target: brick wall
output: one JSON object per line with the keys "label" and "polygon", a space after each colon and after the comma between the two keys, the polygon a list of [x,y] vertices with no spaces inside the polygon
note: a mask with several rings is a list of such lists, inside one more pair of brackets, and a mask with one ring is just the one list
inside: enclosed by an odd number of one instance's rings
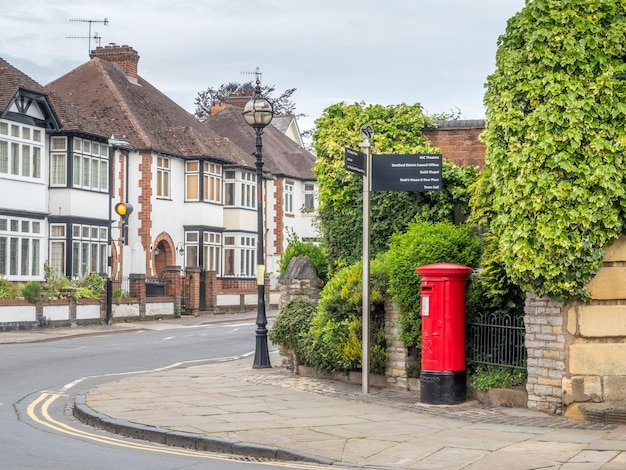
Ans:
{"label": "brick wall", "polygon": [[[144,248],[150,247],[152,243],[151,231],[152,227],[152,221],[151,217],[152,211],[152,164],[153,158],[151,152],[140,152],[141,159],[139,166],[139,171],[140,175],[139,182],[139,193],[138,197],[139,207],[135,209],[139,223],[138,233],[141,243]],[[150,256],[146,256],[146,263],[145,272],[154,274],[152,269]]]}
{"label": "brick wall", "polygon": [[441,149],[443,158],[453,162],[458,166],[477,166],[481,169],[484,165],[486,145],[478,138],[484,129],[484,120],[461,120],[459,121],[444,121],[438,122],[438,127],[433,129],[424,129],[423,133],[430,141],[433,146]]}
{"label": "brick wall", "polygon": [[277,254],[281,254],[283,250],[284,236],[284,178],[278,176],[274,183],[274,214],[275,212],[274,221],[275,233],[274,252]]}

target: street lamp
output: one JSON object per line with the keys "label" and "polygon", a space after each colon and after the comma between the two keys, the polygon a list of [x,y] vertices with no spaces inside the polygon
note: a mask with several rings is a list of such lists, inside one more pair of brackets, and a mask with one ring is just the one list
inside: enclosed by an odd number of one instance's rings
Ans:
{"label": "street lamp", "polygon": [[263,192],[262,169],[263,165],[262,148],[262,135],[265,127],[270,124],[274,114],[273,107],[269,101],[261,96],[260,78],[257,78],[253,98],[244,106],[243,116],[247,124],[253,128],[256,134],[256,150],[253,154],[256,158],[257,196],[257,219],[258,223],[257,260],[257,267],[256,271],[258,292],[258,301],[255,357],[254,358],[253,368],[271,368],[269,356],[267,332],[267,321],[265,307],[265,271],[264,248],[263,199]]}

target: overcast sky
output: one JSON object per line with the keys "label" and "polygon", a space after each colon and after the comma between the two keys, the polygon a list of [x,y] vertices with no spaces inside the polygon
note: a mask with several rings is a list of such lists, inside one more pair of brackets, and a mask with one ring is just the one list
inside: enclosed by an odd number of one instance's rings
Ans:
{"label": "overcast sky", "polygon": [[[459,109],[464,119],[484,118],[483,97],[486,78],[494,69],[498,36],[504,33],[508,19],[524,7],[525,0],[279,0],[20,0],[5,3],[0,21],[0,56],[44,85],[89,60],[89,23],[70,19],[99,21],[91,24],[91,36],[100,35],[102,46],[112,43],[131,46],[140,54],[139,75],[190,112],[194,111],[194,100],[200,91],[229,82],[245,82],[255,77],[241,73],[261,69],[264,85],[275,85],[278,93],[290,88],[298,88],[293,97],[297,112],[308,114],[300,123],[301,129],[309,129],[327,106],[340,101],[384,104],[421,103],[429,114]],[[95,48],[97,40],[91,39],[91,47]]]}

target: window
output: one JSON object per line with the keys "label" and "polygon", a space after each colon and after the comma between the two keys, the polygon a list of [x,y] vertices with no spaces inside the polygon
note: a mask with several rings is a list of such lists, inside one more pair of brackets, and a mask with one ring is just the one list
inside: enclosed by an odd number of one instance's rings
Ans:
{"label": "window", "polygon": [[241,190],[241,206],[251,208],[256,208],[256,177],[255,173],[246,171],[242,171]]}
{"label": "window", "polygon": [[204,180],[204,200],[208,202],[218,203],[222,202],[221,186],[222,180],[222,167],[216,163],[204,162],[203,168],[204,172],[203,178]]}
{"label": "window", "polygon": [[220,274],[221,254],[221,234],[213,232],[204,232],[203,240],[204,268],[205,270],[214,271]]}
{"label": "window", "polygon": [[25,280],[40,277],[42,273],[41,256],[41,241],[43,237],[41,231],[41,221],[33,219],[21,218],[11,218],[0,216],[0,275],[9,276],[9,280]]}
{"label": "window", "polygon": [[65,273],[65,246],[66,248],[65,231],[66,227],[64,224],[50,225],[50,250],[49,263],[52,269],[57,273]]}
{"label": "window", "polygon": [[294,185],[293,181],[285,181],[285,191],[284,195],[285,205],[285,212],[291,214],[289,213],[293,213],[293,199]]}
{"label": "window", "polygon": [[252,209],[256,208],[256,173],[243,170],[239,171],[229,170],[224,172],[224,203],[228,206],[238,206]]}
{"label": "window", "polygon": [[157,157],[157,197],[164,198],[170,198],[170,159],[166,157]]}
{"label": "window", "polygon": [[315,210],[315,183],[304,183],[304,208],[305,212],[311,212]]}
{"label": "window", "polygon": [[[108,265],[108,231],[106,226],[99,226],[72,224],[72,237],[71,244],[72,250],[71,271],[71,275],[82,277],[94,273],[106,273]],[[65,253],[65,246],[64,229],[62,225],[57,225],[53,236],[52,226],[51,228],[51,246],[50,250],[51,256],[60,256]],[[55,262],[62,266],[64,263],[64,259]],[[64,269],[60,271],[67,275]]]}
{"label": "window", "polygon": [[13,124],[9,125],[4,122],[0,124],[0,174],[10,175],[21,178],[41,180],[42,176],[42,158],[41,158],[43,147],[41,140],[41,131],[30,126]]}
{"label": "window", "polygon": [[223,268],[225,276],[250,277],[256,276],[256,240],[255,236],[241,235],[229,236],[224,237],[224,263]]}
{"label": "window", "polygon": [[186,191],[185,200],[191,201],[195,201],[199,200],[199,161],[186,161],[185,164],[185,183]]}
{"label": "window", "polygon": [[185,232],[185,247],[186,267],[195,266],[199,265],[198,253],[199,237],[199,232],[195,231]]}
{"label": "window", "polygon": [[[72,181],[73,187],[78,188],[101,192],[108,192],[109,188],[108,179],[108,168],[109,162],[107,152],[100,152],[101,147],[107,149],[107,145],[85,139],[73,138],[73,154],[72,158],[73,164],[73,174]],[[56,153],[57,150],[63,150],[65,146],[64,138],[53,138],[59,140],[51,142],[51,186],[61,186],[65,184],[60,181],[65,180],[65,177],[61,177],[61,173],[66,170],[62,169],[67,163],[61,157],[61,153]]]}

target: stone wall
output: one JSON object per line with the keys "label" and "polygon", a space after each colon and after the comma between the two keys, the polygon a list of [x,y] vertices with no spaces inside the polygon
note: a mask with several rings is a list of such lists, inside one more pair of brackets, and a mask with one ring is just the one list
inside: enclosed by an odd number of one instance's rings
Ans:
{"label": "stone wall", "polygon": [[399,314],[391,299],[388,295],[385,299],[385,334],[388,355],[385,373],[388,385],[406,390],[410,389],[409,382],[407,378],[407,366],[408,356],[407,349],[400,339],[400,333]]}
{"label": "stone wall", "polygon": [[563,380],[563,399],[566,417],[582,419],[596,419],[597,410],[601,408],[610,414],[612,409],[620,414],[626,406],[626,238],[622,237],[607,248],[603,264],[598,274],[587,286],[591,294],[591,301],[586,303],[577,302],[568,305],[566,311],[566,334],[568,365],[568,372]]}
{"label": "stone wall", "polygon": [[545,298],[540,298],[528,292],[524,309],[525,315],[524,320],[526,328],[525,343],[528,354],[527,382],[528,408],[553,414],[562,414],[562,383],[565,370],[565,338],[563,328],[563,309],[561,305]]}

